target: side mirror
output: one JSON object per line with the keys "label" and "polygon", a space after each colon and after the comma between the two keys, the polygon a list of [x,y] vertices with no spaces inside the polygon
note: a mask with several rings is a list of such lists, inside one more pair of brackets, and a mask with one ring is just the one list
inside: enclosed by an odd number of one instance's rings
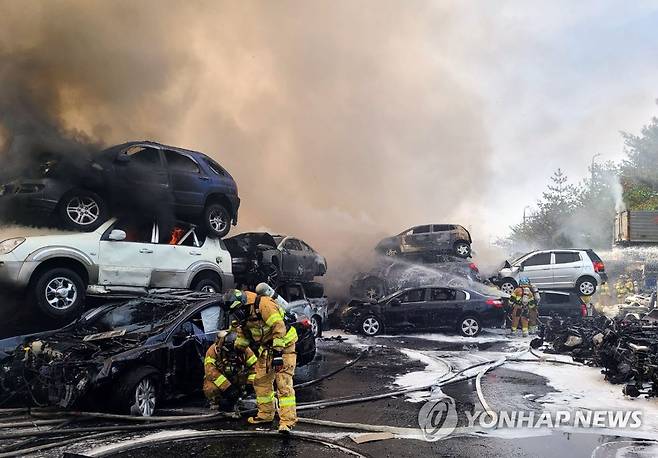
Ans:
{"label": "side mirror", "polygon": [[518,269],[521,273],[522,272],[524,271],[524,266],[522,265],[520,265]]}
{"label": "side mirror", "polygon": [[115,229],[110,232],[110,233],[108,237],[109,240],[114,241],[121,241],[125,240],[127,236],[125,231],[119,229]]}
{"label": "side mirror", "polygon": [[402,306],[400,300],[398,298],[393,298],[389,303],[389,305],[396,307]]}

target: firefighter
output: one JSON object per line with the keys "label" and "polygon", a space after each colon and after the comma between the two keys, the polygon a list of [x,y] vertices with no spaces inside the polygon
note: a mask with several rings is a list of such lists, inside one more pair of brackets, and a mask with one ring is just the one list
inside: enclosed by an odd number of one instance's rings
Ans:
{"label": "firefighter", "polygon": [[269,297],[257,294],[249,291],[231,290],[224,295],[224,302],[238,322],[236,348],[243,349],[250,347],[256,352],[255,376],[253,384],[258,407],[258,415],[248,418],[248,423],[252,424],[269,423],[273,422],[275,414],[275,399],[274,382],[276,382],[276,397],[278,401],[279,432],[289,432],[297,423],[295,393],[293,387],[293,378],[296,365],[295,345],[297,340],[297,333],[294,327],[287,327],[284,320],[285,311]]}
{"label": "firefighter", "polygon": [[610,288],[607,282],[602,284],[598,292],[599,296],[597,305],[598,305],[597,309],[600,311],[605,307],[609,306],[611,301],[611,293]]}
{"label": "firefighter", "polygon": [[635,285],[631,277],[629,276],[626,281],[625,285],[625,289],[626,289],[628,295],[637,293],[636,292]]}
{"label": "firefighter", "polygon": [[510,298],[512,305],[512,318],[511,335],[516,334],[520,320],[522,327],[522,333],[524,337],[528,335],[529,327],[529,319],[531,315],[534,319],[534,326],[536,326],[538,311],[539,295],[537,289],[532,285],[527,277],[521,277],[519,281],[519,285],[513,292]]}
{"label": "firefighter", "polygon": [[227,411],[233,410],[236,402],[243,392],[244,386],[253,384],[255,376],[254,368],[257,358],[248,346],[244,351],[235,348],[237,333],[233,327],[227,331],[220,331],[214,344],[208,348],[204,361],[204,376],[203,391],[211,406]]}
{"label": "firefighter", "polygon": [[618,279],[615,284],[615,291],[617,299],[617,303],[623,303],[626,296],[626,292],[625,287],[626,283],[626,279],[625,275],[621,275]]}

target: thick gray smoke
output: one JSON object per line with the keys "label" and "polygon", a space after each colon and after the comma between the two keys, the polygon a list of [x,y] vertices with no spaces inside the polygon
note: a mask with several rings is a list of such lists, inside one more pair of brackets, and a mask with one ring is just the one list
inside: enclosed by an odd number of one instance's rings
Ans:
{"label": "thick gray smoke", "polygon": [[204,151],[226,166],[238,181],[243,204],[238,231],[261,227],[300,236],[329,258],[329,280],[343,285],[357,263],[370,253],[378,238],[424,222],[459,222],[472,228],[475,239],[486,222],[476,218],[487,185],[477,177],[487,176],[490,150],[477,96],[464,86],[441,50],[453,47],[449,32],[454,25],[452,11],[433,2],[415,2],[411,8],[405,2],[299,1],[256,2],[88,1],[20,2],[2,1],[0,24],[0,128],[3,168],[14,166],[28,153],[50,151],[74,154],[92,146],[146,138]]}

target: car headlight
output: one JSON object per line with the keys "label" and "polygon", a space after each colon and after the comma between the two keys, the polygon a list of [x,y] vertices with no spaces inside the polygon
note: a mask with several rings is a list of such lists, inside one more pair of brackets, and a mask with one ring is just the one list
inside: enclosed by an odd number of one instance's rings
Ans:
{"label": "car headlight", "polygon": [[23,237],[19,237],[17,238],[13,238],[5,240],[0,243],[0,255],[2,255],[10,253],[16,248],[27,240]]}

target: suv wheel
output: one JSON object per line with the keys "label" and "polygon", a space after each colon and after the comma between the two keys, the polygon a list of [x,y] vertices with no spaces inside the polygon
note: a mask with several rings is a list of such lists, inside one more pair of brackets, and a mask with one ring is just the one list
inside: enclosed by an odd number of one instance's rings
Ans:
{"label": "suv wheel", "polygon": [[204,225],[209,234],[215,237],[221,238],[227,235],[230,230],[231,224],[231,215],[227,209],[222,204],[216,203],[212,203],[207,205],[204,211]]}
{"label": "suv wheel", "polygon": [[44,272],[39,276],[34,284],[34,288],[33,293],[35,297],[38,308],[49,317],[67,319],[72,318],[77,315],[78,311],[83,305],[85,300],[86,286],[81,278],[75,271],[65,268],[54,268]]}
{"label": "suv wheel", "polygon": [[208,278],[206,277],[196,281],[192,289],[196,291],[211,293],[221,293],[221,286],[218,281],[212,278]]}
{"label": "suv wheel", "polygon": [[380,333],[382,327],[381,323],[377,317],[373,315],[369,315],[362,320],[360,329],[364,335],[369,336],[375,336]]}
{"label": "suv wheel", "polygon": [[65,227],[69,229],[80,231],[92,231],[98,228],[101,224],[107,220],[109,216],[107,207],[102,198],[93,192],[81,189],[76,189],[68,193],[60,200],[59,207],[59,215]]}
{"label": "suv wheel", "polygon": [[459,330],[462,336],[467,337],[476,337],[480,333],[482,329],[481,324],[478,318],[471,315],[462,318],[459,323]]}
{"label": "suv wheel", "polygon": [[321,321],[318,316],[315,315],[310,318],[312,331],[314,337],[321,337],[322,333],[322,328]]}
{"label": "suv wheel", "polygon": [[456,242],[454,246],[454,251],[456,255],[463,258],[467,258],[471,256],[471,247],[469,243],[461,241],[463,242]]}
{"label": "suv wheel", "polygon": [[516,288],[517,284],[514,280],[510,279],[505,279],[500,285],[500,287],[501,291],[507,294],[511,295]]}
{"label": "suv wheel", "polygon": [[578,293],[583,296],[589,296],[593,295],[596,291],[596,282],[592,278],[587,277],[580,279],[577,283],[576,288]]}

